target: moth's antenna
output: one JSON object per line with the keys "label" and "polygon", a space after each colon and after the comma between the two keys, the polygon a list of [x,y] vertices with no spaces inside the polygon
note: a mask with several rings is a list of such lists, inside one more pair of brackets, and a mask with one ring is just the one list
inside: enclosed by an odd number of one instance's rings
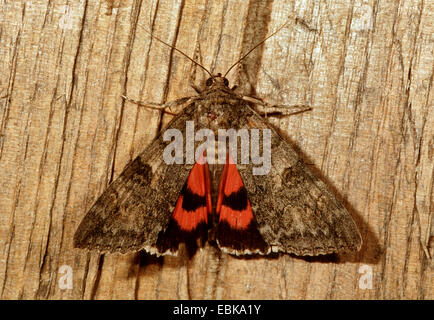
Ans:
{"label": "moth's antenna", "polygon": [[173,46],[160,39],[147,30],[145,29],[146,32],[153,38],[157,40],[162,43],[178,52],[195,64],[200,67],[204,70],[213,78],[214,78],[210,71],[209,71],[203,66],[199,63],[180,50]]}
{"label": "moth's antenna", "polygon": [[276,34],[283,28],[287,25],[289,21],[287,21],[274,32],[270,35],[260,42],[255,46],[251,49],[243,56],[230,67],[224,75],[223,77],[227,77],[226,76],[230,71],[233,67],[234,67],[244,59],[253,51],[258,47],[260,46],[267,40]]}

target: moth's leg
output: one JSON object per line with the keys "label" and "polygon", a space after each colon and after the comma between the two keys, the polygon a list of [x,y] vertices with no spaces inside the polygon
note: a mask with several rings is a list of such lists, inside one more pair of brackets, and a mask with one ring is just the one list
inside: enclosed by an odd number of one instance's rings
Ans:
{"label": "moth's leg", "polygon": [[123,95],[122,98],[133,103],[138,105],[141,106],[152,109],[161,110],[165,113],[176,116],[178,114],[168,111],[165,110],[165,109],[177,106],[184,103],[193,97],[186,97],[182,98],[162,104],[150,102],[144,102],[135,100]]}
{"label": "moth's leg", "polygon": [[279,116],[292,115],[312,110],[311,106],[301,105],[272,105],[266,102],[259,98],[253,97],[243,96],[243,100],[253,103],[256,106],[255,111],[261,115],[266,117],[269,116]]}

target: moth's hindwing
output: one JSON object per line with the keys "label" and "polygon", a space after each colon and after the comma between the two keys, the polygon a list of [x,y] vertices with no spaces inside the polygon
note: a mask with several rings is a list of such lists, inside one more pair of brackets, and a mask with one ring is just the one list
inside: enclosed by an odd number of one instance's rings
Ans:
{"label": "moth's hindwing", "polygon": [[220,179],[219,188],[218,199],[216,207],[216,212],[219,221],[217,226],[216,235],[216,243],[226,252],[234,254],[248,254],[259,253],[264,254],[269,251],[269,247],[262,237],[259,233],[258,228],[248,195],[247,191],[235,163],[232,163],[232,158],[229,154]]}
{"label": "moth's hindwing", "polygon": [[186,181],[180,193],[174,209],[171,215],[170,223],[165,231],[160,233],[156,245],[159,252],[168,252],[176,253],[181,242],[185,243],[187,251],[190,257],[194,255],[198,248],[198,240],[202,247],[207,239],[209,225],[210,227],[212,209],[209,170],[207,163],[200,159],[192,168]]}

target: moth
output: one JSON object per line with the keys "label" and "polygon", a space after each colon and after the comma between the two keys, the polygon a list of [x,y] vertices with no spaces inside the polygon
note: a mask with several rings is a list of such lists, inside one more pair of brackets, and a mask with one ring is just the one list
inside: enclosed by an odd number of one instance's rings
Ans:
{"label": "moth", "polygon": [[[74,246],[106,253],[119,252],[123,253],[143,250],[156,255],[176,255],[181,244],[185,245],[190,257],[208,241],[227,253],[236,255],[255,254],[265,255],[274,252],[290,253],[303,256],[312,256],[359,250],[362,242],[360,234],[354,221],[348,212],[323,182],[315,176],[295,151],[254,108],[254,104],[230,87],[226,75],[235,64],[223,75],[215,75],[187,56],[210,75],[203,90],[196,88],[198,95],[177,101],[186,106],[139,156],[129,163],[119,177],[109,185],[82,220],[74,236]],[[173,141],[167,139],[166,133],[170,130],[180,132],[187,148],[187,143],[197,145],[199,141],[188,141],[188,123],[193,123],[196,130],[206,130],[216,135],[222,130],[239,132],[249,130],[263,130],[269,133],[269,143],[264,140],[259,141],[260,147],[268,146],[271,156],[267,174],[253,174],[257,165],[252,162],[242,163],[233,161],[243,157],[241,150],[224,150],[225,162],[211,163],[209,156],[209,148],[195,157],[193,163],[185,163],[187,150],[183,149],[181,156],[168,163],[164,156]],[[261,42],[236,63],[258,46]]]}

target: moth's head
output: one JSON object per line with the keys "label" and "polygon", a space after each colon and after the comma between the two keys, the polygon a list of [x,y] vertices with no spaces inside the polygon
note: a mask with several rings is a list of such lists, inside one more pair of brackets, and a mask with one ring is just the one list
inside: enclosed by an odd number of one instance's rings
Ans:
{"label": "moth's head", "polygon": [[208,89],[214,86],[217,87],[224,87],[228,88],[229,87],[229,83],[228,79],[222,76],[221,73],[219,73],[214,76],[207,79],[205,84],[207,89]]}

